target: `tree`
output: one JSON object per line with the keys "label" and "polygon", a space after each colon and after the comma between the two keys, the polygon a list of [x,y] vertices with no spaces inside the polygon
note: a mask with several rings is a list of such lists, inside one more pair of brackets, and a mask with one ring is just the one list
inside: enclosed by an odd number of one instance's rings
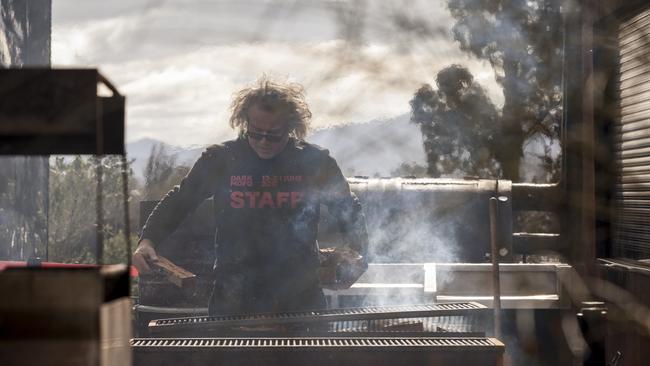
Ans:
{"label": "tree", "polygon": [[459,42],[461,49],[489,62],[493,68],[497,82],[503,87],[504,99],[499,133],[500,149],[496,150],[496,158],[501,164],[505,178],[515,180],[520,178],[519,168],[523,154],[525,141],[536,134],[542,134],[557,140],[559,133],[559,125],[548,126],[544,122],[549,114],[554,114],[561,108],[562,90],[562,17],[559,0],[448,0],[447,6],[456,22],[452,28],[454,39]]}
{"label": "tree", "polygon": [[404,161],[399,167],[390,172],[391,177],[416,178],[421,178],[427,176],[427,167],[419,164],[415,162],[408,163]]}
{"label": "tree", "polygon": [[[55,157],[50,166],[50,195],[49,236],[50,260],[58,262],[87,263],[94,263],[96,250],[95,222],[96,218],[96,169],[97,159],[78,156],[73,158]],[[103,166],[102,192],[104,225],[102,229],[104,236],[104,263],[126,262],[126,244],[124,236],[124,213],[121,156],[107,156],[99,160]],[[129,166],[129,186],[135,188],[136,184]],[[135,215],[131,215],[131,228],[135,228],[134,223]],[[130,200],[131,207],[135,202]],[[129,209],[133,213],[133,206]]]}
{"label": "tree", "polygon": [[436,77],[437,90],[426,84],[417,91],[410,102],[412,111],[411,120],[420,125],[424,140],[424,147],[428,162],[427,174],[433,177],[439,177],[443,175],[488,177],[499,176],[499,165],[494,158],[497,147],[495,140],[499,119],[497,110],[488,97],[485,91],[474,79],[468,69],[459,65],[451,65],[440,71]]}
{"label": "tree", "polygon": [[33,256],[43,256],[45,250],[47,214],[47,170],[48,162],[46,158],[17,156],[0,158],[0,259],[23,260]]}

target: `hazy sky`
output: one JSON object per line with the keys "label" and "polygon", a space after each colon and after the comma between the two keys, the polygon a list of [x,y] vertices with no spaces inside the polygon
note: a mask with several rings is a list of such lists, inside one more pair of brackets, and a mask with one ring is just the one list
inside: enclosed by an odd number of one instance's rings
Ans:
{"label": "hazy sky", "polygon": [[265,73],[279,79],[299,82],[306,87],[308,100],[314,116],[313,127],[318,128],[345,123],[363,122],[408,113],[411,95],[423,83],[433,83],[438,69],[453,63],[461,63],[469,67],[478,81],[486,88],[495,103],[501,104],[503,97],[489,65],[465,55],[451,39],[450,28],[453,22],[442,0],[370,1],[278,1],[122,0],[53,0],[52,58],[54,66],[97,66],[127,97],[127,140],[132,141],[145,137],[152,137],[177,145],[203,144],[221,141],[234,136],[227,124],[231,95]]}

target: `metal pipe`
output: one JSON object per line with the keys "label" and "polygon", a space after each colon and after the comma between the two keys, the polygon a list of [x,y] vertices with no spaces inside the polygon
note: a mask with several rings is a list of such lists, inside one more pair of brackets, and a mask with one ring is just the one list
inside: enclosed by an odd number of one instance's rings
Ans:
{"label": "metal pipe", "polygon": [[494,322],[495,338],[501,338],[501,314],[500,291],[500,275],[498,259],[499,258],[498,247],[498,201],[496,197],[490,197],[489,202],[490,231],[491,245],[492,273],[493,293]]}

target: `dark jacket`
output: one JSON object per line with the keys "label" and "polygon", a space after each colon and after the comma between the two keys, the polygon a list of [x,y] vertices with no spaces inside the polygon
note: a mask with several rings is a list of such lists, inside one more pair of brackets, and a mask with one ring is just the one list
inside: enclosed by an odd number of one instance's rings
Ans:
{"label": "dark jacket", "polygon": [[272,159],[260,159],[244,138],[209,147],[198,160],[183,181],[166,195],[150,215],[140,236],[159,243],[176,228],[185,217],[207,198],[214,197],[214,202],[217,231],[215,237],[217,255],[215,287],[210,305],[210,313],[234,313],[302,310],[325,306],[318,282],[318,245],[316,241],[321,204],[326,205],[329,212],[337,219],[342,234],[350,247],[365,255],[368,239],[360,203],[352,193],[336,162],[327,151],[309,143],[290,139],[285,149]]}

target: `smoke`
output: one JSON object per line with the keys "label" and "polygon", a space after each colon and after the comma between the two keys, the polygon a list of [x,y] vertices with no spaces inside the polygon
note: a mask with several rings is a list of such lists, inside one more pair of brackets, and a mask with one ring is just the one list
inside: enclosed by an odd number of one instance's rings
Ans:
{"label": "smoke", "polygon": [[[442,287],[453,278],[450,271],[438,271],[435,263],[484,262],[485,253],[489,251],[489,229],[487,225],[488,199],[486,193],[479,191],[479,181],[386,178],[378,179],[350,178],[351,187],[361,200],[366,218],[370,243],[368,253],[370,268],[348,295],[340,295],[338,306],[412,304],[433,303],[438,286]],[[330,233],[336,230],[326,212],[320,226],[319,241],[321,247],[335,246],[338,239]],[[446,319],[451,325],[460,326],[461,321],[457,319]]]}
{"label": "smoke", "polygon": [[[436,208],[441,206],[436,201],[436,197],[428,197],[427,193],[414,193],[401,191],[390,191],[379,193],[368,193],[368,201],[365,202],[368,221],[369,238],[372,245],[369,252],[369,256],[373,262],[383,263],[416,262],[453,262],[457,258],[458,252],[455,233],[459,216]],[[389,180],[379,180],[378,183],[389,183]],[[381,197],[371,197],[375,194]]]}

